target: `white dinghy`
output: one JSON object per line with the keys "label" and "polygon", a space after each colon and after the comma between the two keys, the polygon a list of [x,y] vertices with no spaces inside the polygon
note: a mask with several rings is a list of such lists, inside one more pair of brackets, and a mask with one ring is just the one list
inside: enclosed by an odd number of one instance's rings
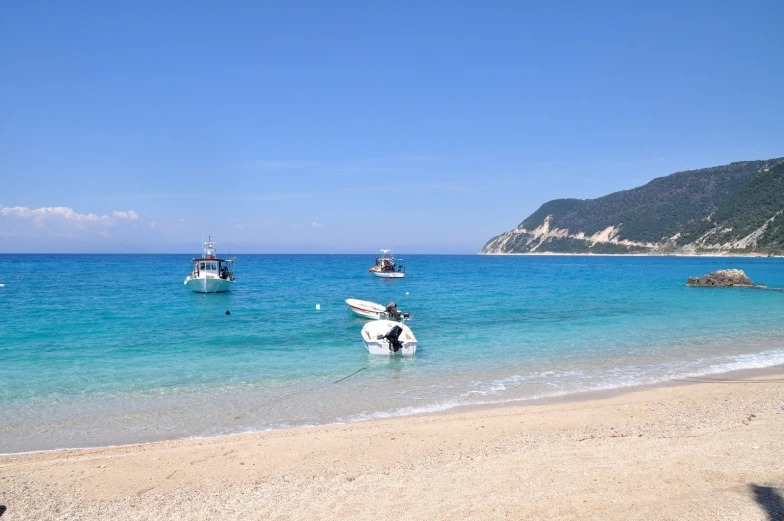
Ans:
{"label": "white dinghy", "polygon": [[376,303],[352,298],[350,298],[345,301],[353,312],[358,315],[367,318],[375,320],[384,319],[403,321],[410,319],[410,313],[398,311],[395,302],[390,302],[386,307]]}
{"label": "white dinghy", "polygon": [[368,323],[362,328],[361,335],[367,349],[370,354],[381,355],[391,355],[400,354],[404,356],[415,355],[417,347],[417,340],[409,327],[404,324],[388,320],[377,320]]}

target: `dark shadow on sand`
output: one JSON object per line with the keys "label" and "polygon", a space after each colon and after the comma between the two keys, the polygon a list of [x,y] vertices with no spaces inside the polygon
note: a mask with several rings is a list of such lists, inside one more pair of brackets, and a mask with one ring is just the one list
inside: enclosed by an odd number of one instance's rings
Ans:
{"label": "dark shadow on sand", "polygon": [[5,505],[0,505],[0,518],[6,512],[7,508]]}
{"label": "dark shadow on sand", "polygon": [[775,488],[753,484],[750,484],[750,488],[754,495],[754,499],[765,511],[770,521],[780,521],[784,519],[784,498],[780,492]]}

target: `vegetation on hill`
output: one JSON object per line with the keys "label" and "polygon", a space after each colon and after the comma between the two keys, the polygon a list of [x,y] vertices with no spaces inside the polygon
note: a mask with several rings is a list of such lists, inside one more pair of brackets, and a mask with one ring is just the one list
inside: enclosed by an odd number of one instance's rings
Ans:
{"label": "vegetation on hill", "polygon": [[[560,199],[547,202],[520,224],[528,232],[508,232],[489,241],[483,252],[523,252],[532,250],[571,253],[583,252],[622,253],[647,252],[647,247],[628,243],[649,244],[660,251],[692,245],[697,248],[714,249],[720,245],[730,245],[757,231],[751,242],[726,248],[743,251],[784,252],[784,158],[771,160],[740,162],[722,166],[682,172],[655,179],[643,186],[590,200]],[[548,216],[552,216],[550,229],[569,230],[569,237],[541,237],[534,241],[530,232],[540,226]],[[613,241],[593,242],[573,237],[580,233],[590,236],[609,227],[617,227],[618,232]],[[502,244],[501,251],[495,251],[496,244]],[[621,240],[627,244],[615,244]]]}
{"label": "vegetation on hill", "polygon": [[685,244],[696,240],[712,229],[719,232],[710,237],[711,242],[721,244],[729,243],[740,240],[764,226],[772,217],[757,242],[757,249],[764,251],[784,251],[784,162],[767,169],[720,203],[717,209],[708,217],[686,229],[679,239],[679,244]]}

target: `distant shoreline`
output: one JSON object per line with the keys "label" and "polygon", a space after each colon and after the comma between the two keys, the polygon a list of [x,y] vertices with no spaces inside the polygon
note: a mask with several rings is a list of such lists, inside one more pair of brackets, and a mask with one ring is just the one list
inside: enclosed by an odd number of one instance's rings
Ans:
{"label": "distant shoreline", "polygon": [[[675,254],[625,253],[612,254],[604,253],[565,253],[543,252],[507,253],[483,253],[479,252],[449,253],[409,253],[400,253],[400,255],[437,256],[575,256],[598,257],[725,257],[748,258],[784,258],[784,254],[769,255],[765,254]],[[156,255],[173,256],[192,256],[196,255],[191,252],[180,253],[176,252],[82,252],[78,253],[70,252],[0,252],[0,256],[12,256],[16,255],[37,256],[55,255],[74,256],[84,255],[95,256],[152,256]],[[231,253],[233,255],[298,256],[361,256],[365,257],[376,255],[373,253],[289,253],[271,252],[265,253],[251,252]]]}
{"label": "distant shoreline", "polygon": [[757,254],[753,253],[747,254],[733,254],[729,253],[723,254],[719,253],[711,254],[677,254],[673,253],[663,254],[637,253],[639,254],[627,253],[612,254],[608,253],[567,253],[545,252],[507,253],[482,253],[480,252],[476,255],[491,256],[574,256],[597,257],[696,257],[719,258],[782,258],[784,255],[779,255]]}

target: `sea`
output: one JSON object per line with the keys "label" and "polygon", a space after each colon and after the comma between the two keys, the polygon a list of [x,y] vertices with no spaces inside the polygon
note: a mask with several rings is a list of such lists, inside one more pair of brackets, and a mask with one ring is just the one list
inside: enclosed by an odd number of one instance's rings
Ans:
{"label": "sea", "polygon": [[[784,258],[556,256],[402,255],[406,278],[386,280],[367,273],[375,255],[237,255],[235,288],[226,294],[197,294],[182,284],[191,267],[189,255],[18,255],[0,254],[0,440],[0,453],[121,445],[179,438],[216,436],[448,411],[458,407],[529,403],[591,391],[610,390],[784,364],[784,290]],[[392,301],[412,315],[409,324],[420,342],[413,357],[369,356],[359,335],[365,319],[352,315],[344,300],[351,297],[386,304]],[[685,287],[686,278],[735,267],[770,289]]]}

